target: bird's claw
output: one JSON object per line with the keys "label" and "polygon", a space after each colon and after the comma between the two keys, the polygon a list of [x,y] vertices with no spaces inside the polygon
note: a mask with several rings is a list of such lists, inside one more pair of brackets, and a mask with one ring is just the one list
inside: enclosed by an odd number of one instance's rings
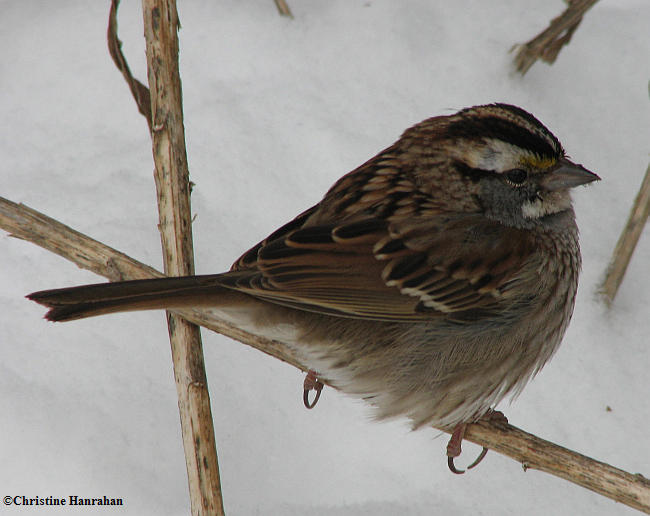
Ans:
{"label": "bird's claw", "polygon": [[[315,371],[309,370],[303,384],[304,389],[303,394],[303,403],[307,409],[312,409],[317,403],[320,397],[324,384],[317,379],[317,375]],[[309,392],[314,389],[317,392],[314,399],[311,403],[309,400]]]}
{"label": "bird's claw", "polygon": [[[449,441],[447,448],[448,466],[450,471],[455,474],[462,474],[467,470],[461,470],[457,469],[454,463],[454,458],[459,456],[461,453],[461,445],[467,425],[463,423],[456,426]],[[483,448],[477,459],[472,462],[466,469],[471,469],[477,466],[483,459],[488,452],[488,448],[484,447]],[[501,417],[505,417],[501,412]]]}
{"label": "bird's claw", "polygon": [[[457,474],[463,474],[467,470],[460,470],[455,467],[454,460],[455,457],[451,456],[448,456],[448,466],[451,472]],[[467,469],[471,469],[478,465],[483,459],[486,455],[489,448],[483,447],[482,451],[474,462],[467,467]]]}

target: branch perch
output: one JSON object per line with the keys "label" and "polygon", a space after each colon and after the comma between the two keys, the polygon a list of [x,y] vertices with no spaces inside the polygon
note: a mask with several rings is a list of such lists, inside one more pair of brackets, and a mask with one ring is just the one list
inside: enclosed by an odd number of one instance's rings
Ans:
{"label": "branch perch", "polygon": [[[525,469],[537,469],[560,477],[641,511],[650,514],[650,481],[640,474],[632,474],[586,457],[525,432],[513,426],[481,421],[468,426],[465,439],[503,454],[521,463]],[[54,220],[23,205],[16,204],[0,197],[0,227],[14,236],[32,242],[69,260],[84,268],[111,279],[137,279],[145,277],[160,277],[161,273]],[[300,363],[286,344],[244,331],[222,321],[208,310],[178,310],[180,315],[195,323],[232,338],[305,371],[306,367]]]}

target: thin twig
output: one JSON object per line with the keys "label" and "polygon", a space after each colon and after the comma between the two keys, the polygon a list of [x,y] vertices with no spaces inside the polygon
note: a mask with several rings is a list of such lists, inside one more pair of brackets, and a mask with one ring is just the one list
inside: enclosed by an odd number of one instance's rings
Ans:
{"label": "thin twig", "polygon": [[647,169],[641,186],[634,203],[625,227],[619,238],[606,273],[605,278],[599,291],[609,305],[613,302],[626,271],[650,212],[650,164]]}
{"label": "thin twig", "polygon": [[580,23],[585,12],[599,0],[569,0],[567,9],[560,15],[552,20],[548,28],[527,43],[515,45],[516,55],[514,61],[517,69],[523,76],[538,58],[550,64],[554,62],[563,46],[569,43],[573,34]]}
{"label": "thin twig", "polygon": [[133,77],[127,62],[121,50],[122,44],[117,35],[117,11],[119,6],[120,0],[112,0],[109,15],[109,20],[107,32],[108,50],[116,66],[122,73],[127,83],[136,102],[139,112],[146,118],[150,132],[152,128],[151,103],[149,89],[142,83]]}
{"label": "thin twig", "polygon": [[[148,89],[133,77],[121,50],[121,43],[117,37],[117,10],[120,0],[113,0],[110,11],[108,32],[109,50],[114,61],[128,83],[140,111],[145,117],[151,132],[159,213],[159,225],[166,275],[190,275],[194,273],[194,264],[191,226],[190,189],[184,134],[181,86],[178,68],[178,19],[175,0],[143,0],[143,10],[149,85]],[[167,316],[189,486],[192,514],[224,514],[212,417],[199,327],[169,311]]]}
{"label": "thin twig", "polygon": [[293,15],[288,5],[285,0],[274,0],[277,8],[281,16],[286,16],[293,19]]}
{"label": "thin twig", "polygon": [[533,469],[546,472],[574,483],[640,511],[650,514],[650,480],[639,474],[632,474],[542,439],[513,426],[485,421],[480,421],[467,427],[465,438],[487,448],[492,449],[521,463],[524,470]]}
{"label": "thin twig", "polygon": [[[519,462],[526,468],[534,468],[560,477],[641,511],[650,514],[650,481],[639,474],[631,474],[581,455],[534,436],[512,426],[482,421],[468,427],[464,438],[510,457]],[[13,203],[0,197],[0,228],[19,238],[30,241],[100,275],[114,279],[118,270],[120,279],[133,279],[162,274],[133,259],[83,235],[58,222],[23,205]],[[306,367],[299,362],[289,346],[282,342],[270,340],[260,335],[249,333],[222,321],[210,310],[192,309],[177,312],[191,321],[223,334],[306,371]]]}
{"label": "thin twig", "polygon": [[[186,154],[180,77],[178,67],[178,17],[175,0],[143,0],[143,9],[149,84],[151,94],[152,136],[156,186],[158,196],[159,222],[166,274],[177,276],[194,274],[194,265],[189,173]],[[223,515],[224,513],[210,401],[199,327],[176,314],[167,312],[169,334],[172,350],[188,476],[192,515]]]}

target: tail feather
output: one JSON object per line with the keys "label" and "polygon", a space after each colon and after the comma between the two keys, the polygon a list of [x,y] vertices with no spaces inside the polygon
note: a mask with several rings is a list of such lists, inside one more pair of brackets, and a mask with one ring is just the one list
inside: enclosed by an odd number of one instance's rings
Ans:
{"label": "tail feather", "polygon": [[229,290],[221,286],[219,281],[220,275],[207,275],[203,276],[172,277],[97,284],[35,292],[25,297],[50,308],[44,318],[53,321],[65,321],[118,312],[126,311],[206,306],[214,306],[223,301],[224,296]]}

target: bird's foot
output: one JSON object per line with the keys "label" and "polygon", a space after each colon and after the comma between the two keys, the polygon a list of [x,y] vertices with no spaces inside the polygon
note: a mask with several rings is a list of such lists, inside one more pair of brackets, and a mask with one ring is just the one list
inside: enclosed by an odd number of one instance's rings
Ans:
{"label": "bird's foot", "polygon": [[[316,371],[309,370],[305,378],[303,386],[304,390],[303,393],[303,403],[307,409],[311,409],[315,406],[319,399],[323,388],[324,384],[318,380]],[[309,392],[314,389],[317,392],[314,399],[311,403],[309,400]]]}
{"label": "bird's foot", "polygon": [[[461,423],[456,426],[448,443],[447,448],[448,466],[451,471],[456,474],[462,474],[466,471],[457,469],[454,463],[454,458],[459,456],[462,451],[461,445],[467,427],[467,423]],[[481,419],[487,420],[499,426],[505,426],[508,422],[506,416],[501,412],[490,409]],[[484,447],[476,460],[466,468],[471,469],[478,465],[483,459],[487,453],[488,449]]]}

